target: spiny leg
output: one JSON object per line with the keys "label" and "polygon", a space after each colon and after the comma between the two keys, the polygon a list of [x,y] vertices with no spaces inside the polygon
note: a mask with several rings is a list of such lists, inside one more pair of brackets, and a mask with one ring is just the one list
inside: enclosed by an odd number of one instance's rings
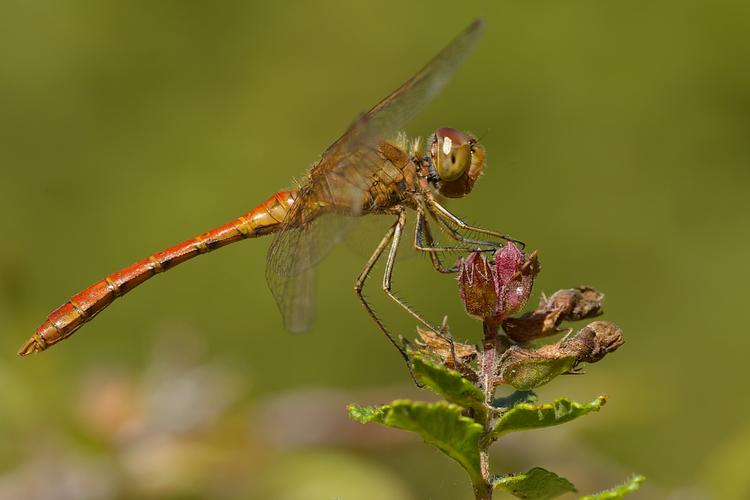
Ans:
{"label": "spiny leg", "polygon": [[[440,217],[428,206],[421,204],[417,206],[418,215],[418,219],[424,227],[424,231],[430,242],[430,246],[425,248],[425,245],[420,245],[426,251],[444,251],[443,248],[460,251],[471,251],[475,250],[484,251],[493,251],[497,249],[500,244],[496,241],[491,241],[468,238],[462,234],[448,223],[444,217]],[[447,232],[450,238],[464,244],[490,247],[490,249],[459,247],[441,247],[434,244],[434,238],[432,235],[425,213],[426,211],[443,231]],[[417,228],[421,231],[421,227]]]}
{"label": "spiny leg", "polygon": [[392,299],[435,334],[446,342],[450,347],[452,357],[456,366],[462,369],[467,368],[461,360],[456,354],[455,345],[452,338],[447,335],[447,325],[444,320],[442,328],[437,328],[427,321],[417,312],[395,294],[392,290],[392,281],[393,269],[400,240],[405,222],[406,214],[404,210],[400,210],[398,222],[393,227],[394,231],[391,244],[391,248],[388,255],[383,280],[383,288],[390,298]]}
{"label": "spiny leg", "polygon": [[397,252],[400,242],[406,218],[406,212],[402,208],[398,213],[398,220],[393,227],[394,231],[392,237],[391,245],[386,262],[382,285],[384,290],[387,295],[432,332],[439,333],[439,329],[434,326],[426,320],[410,306],[397,296],[392,290],[392,279],[393,269]]}
{"label": "spiny leg", "polygon": [[[452,339],[445,334],[445,327],[438,329],[426,320],[392,291],[392,281],[393,269],[406,218],[406,213],[404,209],[397,211],[398,219],[389,229],[376,248],[358,277],[355,284],[355,292],[370,316],[406,361],[411,372],[409,359],[402,345],[398,343],[367,301],[362,293],[365,281],[389,244],[391,245],[386,262],[386,267],[383,278],[383,288],[387,295],[427,328],[445,341],[449,343],[453,358],[457,364],[463,364],[455,352],[455,345]],[[456,272],[456,268],[446,269],[438,257],[437,252],[444,251],[467,251],[471,250],[464,247],[434,247],[432,236],[423,213],[420,209],[417,215],[422,217],[417,224],[417,232],[415,236],[415,247],[430,254],[433,264],[438,271],[446,273]],[[418,242],[422,242],[425,236],[427,240],[427,245],[417,245]]]}
{"label": "spiny leg", "polygon": [[[417,220],[415,232],[415,249],[429,253],[434,268],[439,272],[448,274],[458,272],[458,266],[454,266],[446,269],[440,258],[440,251],[446,248],[436,247],[434,241],[428,222],[421,207],[417,208]],[[445,316],[439,331],[435,332],[438,336],[449,344],[451,353],[455,364],[462,372],[467,373],[471,371],[465,363],[457,356],[454,342],[448,331],[447,320],[447,316]]]}
{"label": "spiny leg", "polygon": [[415,232],[414,248],[418,251],[424,252],[429,254],[434,267],[438,272],[445,273],[454,273],[458,271],[457,267],[446,268],[439,256],[440,254],[451,253],[468,253],[477,251],[482,252],[495,252],[498,247],[498,242],[486,242],[478,240],[464,239],[467,243],[481,244],[490,248],[479,248],[467,245],[459,246],[440,246],[436,244],[430,228],[429,222],[419,207]]}
{"label": "spiny leg", "polygon": [[[420,251],[432,253],[466,253],[475,251],[486,252],[492,252],[496,251],[500,244],[496,242],[492,242],[470,239],[464,237],[451,228],[456,235],[451,237],[460,243],[466,243],[456,246],[444,246],[436,245],[430,227],[428,219],[424,216],[424,212],[418,208],[418,223],[416,228],[415,241],[415,249]],[[487,246],[490,248],[479,248],[473,245]],[[456,272],[448,270],[440,272]],[[442,221],[441,228],[444,227]]]}
{"label": "spiny leg", "polygon": [[429,198],[427,200],[427,206],[431,213],[439,219],[447,220],[460,228],[460,229],[490,236],[502,239],[506,241],[515,243],[524,248],[526,244],[507,235],[486,229],[467,224],[433,199]]}
{"label": "spiny leg", "polygon": [[457,272],[458,268],[454,266],[450,268],[446,268],[439,256],[439,254],[447,249],[444,247],[435,247],[434,240],[427,219],[425,218],[423,209],[418,206],[417,213],[417,220],[416,224],[414,246],[416,250],[427,253],[430,257],[433,266],[439,273],[450,274]]}
{"label": "spiny leg", "polygon": [[[417,250],[434,253],[441,252],[456,252],[485,251],[494,252],[501,244],[496,241],[491,241],[468,238],[463,235],[449,224],[445,217],[441,217],[428,207],[426,209],[422,204],[417,207],[418,217],[417,236],[415,246]],[[425,215],[425,209],[439,226],[439,228],[446,232],[450,238],[464,245],[462,246],[439,246],[435,244],[428,221]],[[429,244],[425,244],[422,237],[423,233],[429,240]],[[449,270],[445,271],[435,267],[440,272],[456,272]],[[483,246],[488,248],[478,248]]]}
{"label": "spiny leg", "polygon": [[[496,241],[491,241],[468,238],[459,232],[458,230],[451,226],[445,218],[441,217],[430,211],[431,216],[439,226],[440,229],[447,233],[450,238],[461,243],[469,245],[475,245],[479,247],[488,247],[491,252],[503,245]],[[477,249],[480,250],[487,250],[485,249]]]}
{"label": "spiny leg", "polygon": [[389,229],[376,248],[356,280],[354,288],[356,294],[368,313],[388,339],[396,348],[405,360],[410,369],[409,359],[402,345],[398,343],[364,297],[362,292],[365,282],[375,265],[382,255],[386,247],[391,243],[397,226],[401,220],[401,215],[399,218]]}

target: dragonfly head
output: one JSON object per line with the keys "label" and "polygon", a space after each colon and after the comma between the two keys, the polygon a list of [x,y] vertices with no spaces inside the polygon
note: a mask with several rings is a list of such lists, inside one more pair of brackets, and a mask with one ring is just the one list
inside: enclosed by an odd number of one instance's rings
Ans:
{"label": "dragonfly head", "polygon": [[451,198],[461,197],[469,193],[483,170],[485,156],[484,149],[479,145],[474,137],[452,128],[439,128],[433,136],[430,148],[430,158],[439,178],[438,187],[440,194]]}

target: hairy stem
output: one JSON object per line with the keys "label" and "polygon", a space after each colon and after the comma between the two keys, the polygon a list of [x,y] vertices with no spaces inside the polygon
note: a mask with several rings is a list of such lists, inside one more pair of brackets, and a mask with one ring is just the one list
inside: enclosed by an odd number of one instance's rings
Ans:
{"label": "hairy stem", "polygon": [[495,383],[498,357],[507,347],[505,339],[499,334],[501,322],[500,318],[486,318],[483,323],[484,336],[482,346],[482,353],[480,363],[480,383],[484,394],[485,404],[488,410],[480,421],[484,428],[483,436],[480,440],[480,470],[483,482],[474,485],[475,499],[480,500],[491,500],[493,491],[489,462],[489,448],[492,443],[491,434],[494,421],[491,409],[495,391]]}
{"label": "hairy stem", "polygon": [[482,355],[480,371],[480,378],[485,397],[485,404],[491,405],[494,394],[494,384],[496,367],[497,343],[499,323],[489,320],[485,320],[483,324],[484,334],[482,349]]}

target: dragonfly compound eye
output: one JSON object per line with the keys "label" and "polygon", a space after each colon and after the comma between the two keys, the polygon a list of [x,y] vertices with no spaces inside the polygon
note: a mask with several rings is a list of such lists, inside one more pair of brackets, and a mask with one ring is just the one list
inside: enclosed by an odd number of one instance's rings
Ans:
{"label": "dragonfly compound eye", "polygon": [[441,128],[436,131],[434,140],[431,149],[431,154],[434,165],[442,181],[455,181],[465,174],[471,165],[472,157],[471,146],[469,137],[465,134],[457,130],[450,128]]}

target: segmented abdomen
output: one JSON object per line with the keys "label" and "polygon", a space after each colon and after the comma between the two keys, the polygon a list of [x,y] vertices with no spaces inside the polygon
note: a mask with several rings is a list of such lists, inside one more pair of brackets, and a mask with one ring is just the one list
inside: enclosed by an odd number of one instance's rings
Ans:
{"label": "segmented abdomen", "polygon": [[18,354],[23,355],[41,351],[69,337],[116,299],[152,277],[196,256],[247,238],[253,238],[278,231],[281,227],[289,210],[297,198],[297,191],[285,191],[276,193],[259,206],[229,223],[150,256],[108,276],[75,295],[67,302],[50,313],[46,321],[39,327],[34,335],[23,345]]}

